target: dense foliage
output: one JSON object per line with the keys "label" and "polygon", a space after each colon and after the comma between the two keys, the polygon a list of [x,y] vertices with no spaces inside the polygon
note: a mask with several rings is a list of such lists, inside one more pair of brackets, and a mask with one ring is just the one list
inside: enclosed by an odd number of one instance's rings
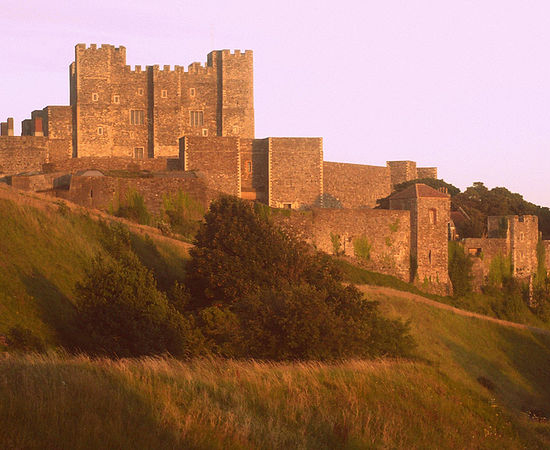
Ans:
{"label": "dense foliage", "polygon": [[[395,186],[394,192],[398,192],[415,183],[424,183],[436,189],[444,187],[451,196],[452,210],[461,212],[465,214],[464,220],[455,222],[458,235],[463,238],[468,237],[481,237],[487,232],[487,217],[503,215],[537,215],[539,220],[539,229],[542,233],[544,239],[550,239],[550,208],[538,206],[523,199],[520,194],[511,192],[502,186],[489,189],[481,182],[475,182],[463,192],[454,186],[442,180],[428,178],[413,180]],[[389,209],[389,196],[377,201],[379,208]]]}
{"label": "dense foliage", "polygon": [[449,263],[448,267],[449,275],[453,288],[453,294],[456,296],[462,296],[472,292],[472,275],[471,271],[473,263],[470,257],[465,253],[462,245],[455,241],[450,241],[449,244],[449,254],[448,252]]}

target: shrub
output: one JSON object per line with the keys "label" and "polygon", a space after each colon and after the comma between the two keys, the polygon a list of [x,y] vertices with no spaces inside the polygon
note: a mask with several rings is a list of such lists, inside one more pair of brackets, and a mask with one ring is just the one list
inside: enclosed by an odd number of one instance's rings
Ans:
{"label": "shrub", "polygon": [[42,339],[38,336],[34,335],[32,331],[19,325],[17,325],[9,329],[6,338],[6,343],[9,350],[24,352],[43,352],[45,349],[45,345]]}
{"label": "shrub", "polygon": [[342,251],[341,250],[341,235],[330,232],[330,236],[333,252],[335,256],[341,255]]}
{"label": "shrub", "polygon": [[133,189],[129,189],[126,195],[125,201],[115,202],[119,204],[113,206],[113,214],[118,217],[123,217],[140,224],[148,225],[151,221],[151,216],[147,209],[144,198],[140,193]]}
{"label": "shrub", "polygon": [[367,238],[362,236],[354,239],[353,242],[354,253],[356,257],[364,261],[370,261],[370,254],[372,246],[369,242]]}
{"label": "shrub", "polygon": [[364,300],[362,294],[353,286],[344,287],[341,283],[342,275],[328,255],[317,253],[291,238],[270,222],[268,215],[256,213],[250,204],[232,197],[223,197],[213,203],[197,235],[196,246],[192,251],[186,281],[191,295],[189,307],[197,317],[197,322],[212,352],[226,356],[250,357],[266,359],[330,359],[348,357],[371,357],[383,355],[407,355],[414,345],[408,333],[408,324],[381,318],[376,303]]}
{"label": "shrub", "polygon": [[455,241],[450,241],[449,244],[448,260],[449,258],[448,270],[453,289],[454,296],[462,296],[466,295],[472,291],[472,275],[471,271],[473,264],[473,262],[470,257],[466,254],[462,245]]}
{"label": "shrub", "polygon": [[198,229],[200,221],[204,214],[204,207],[200,203],[183,191],[179,190],[175,193],[167,193],[163,197],[162,219],[170,226],[171,231],[175,232],[185,237],[190,238],[194,237]]}
{"label": "shrub", "polygon": [[131,251],[119,259],[107,260],[100,257],[94,259],[84,281],[77,285],[77,324],[81,332],[80,347],[92,353],[123,357],[158,354],[168,352],[175,356],[186,356],[192,354],[197,350],[200,339],[195,332],[192,320],[184,318],[175,308],[170,305],[165,295],[156,289],[156,282],[151,272],[143,266]]}

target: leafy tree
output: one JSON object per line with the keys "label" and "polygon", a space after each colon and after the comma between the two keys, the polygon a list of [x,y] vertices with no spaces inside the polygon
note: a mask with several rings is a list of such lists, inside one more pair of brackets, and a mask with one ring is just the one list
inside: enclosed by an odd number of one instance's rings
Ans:
{"label": "leafy tree", "polygon": [[223,197],[213,202],[197,235],[196,246],[191,252],[192,259],[188,267],[186,283],[190,292],[189,309],[194,313],[207,345],[214,353],[231,356],[277,359],[330,359],[355,356],[407,355],[414,346],[406,324],[382,318],[378,312],[376,303],[364,300],[362,294],[354,287],[341,285],[341,274],[329,256],[315,252],[304,244],[297,242],[271,223],[268,214],[258,214],[250,203],[231,197]]}
{"label": "leafy tree", "polygon": [[79,344],[83,349],[93,353],[122,357],[159,354],[167,352],[175,356],[186,356],[194,353],[200,346],[200,338],[194,330],[192,321],[183,317],[175,308],[170,305],[165,295],[156,289],[156,282],[151,272],[143,266],[131,251],[119,258],[112,260],[99,257],[93,260],[85,280],[77,285],[77,323],[81,338]]}

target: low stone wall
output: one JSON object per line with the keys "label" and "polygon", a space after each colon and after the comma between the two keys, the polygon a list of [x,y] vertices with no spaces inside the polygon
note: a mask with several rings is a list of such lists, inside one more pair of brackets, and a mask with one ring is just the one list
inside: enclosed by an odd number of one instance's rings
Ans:
{"label": "low stone wall", "polygon": [[43,172],[61,172],[61,171],[73,173],[78,172],[83,170],[94,169],[106,171],[112,170],[135,171],[152,171],[150,172],[171,170],[178,167],[179,163],[179,159],[163,158],[139,159],[120,157],[83,157],[79,158],[73,158],[51,162],[44,164],[42,168]]}
{"label": "low stone wall", "polygon": [[72,176],[69,190],[65,191],[61,190],[56,191],[56,195],[86,207],[107,210],[115,205],[118,199],[125,199],[130,189],[139,192],[143,197],[148,210],[155,214],[159,214],[163,206],[163,199],[166,194],[176,193],[180,190],[187,193],[198,201],[206,208],[212,200],[218,193],[207,188],[203,180],[194,173],[181,173],[166,177],[138,178],[120,178],[101,176]]}
{"label": "low stone wall", "polygon": [[[309,211],[295,211],[284,214],[275,214],[275,221],[290,233],[313,245],[318,249],[330,254],[336,253],[354,258],[369,270],[393,275],[405,281],[409,281],[410,275],[410,213],[406,211],[360,209],[356,210],[346,209],[314,209]],[[357,254],[362,244],[363,249],[361,257]]]}
{"label": "low stone wall", "polygon": [[472,272],[472,284],[475,291],[479,291],[481,287],[487,283],[491,262],[497,255],[505,256],[509,256],[509,247],[506,238],[466,238],[463,242],[465,253],[471,257],[473,261]]}
{"label": "low stone wall", "polygon": [[11,175],[25,172],[40,171],[43,164],[47,161],[48,153],[48,139],[44,137],[24,136],[0,136],[0,174]]}

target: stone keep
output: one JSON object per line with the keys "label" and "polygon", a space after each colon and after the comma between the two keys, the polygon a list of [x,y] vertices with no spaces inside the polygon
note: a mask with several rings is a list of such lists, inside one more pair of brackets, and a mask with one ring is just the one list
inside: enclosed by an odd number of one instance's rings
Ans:
{"label": "stone keep", "polygon": [[142,158],[164,156],[179,156],[178,139],[182,136],[231,136],[254,137],[253,77],[253,58],[251,50],[246,52],[222,50],[209,53],[205,67],[198,63],[190,64],[187,70],[180,66],[171,67],[147,66],[144,71],[137,65],[133,71],[126,63],[126,48],[109,45],[102,46],[78,44],[75,49],[75,60],[70,66],[70,99],[73,110],[74,140],[73,156],[124,156]]}

